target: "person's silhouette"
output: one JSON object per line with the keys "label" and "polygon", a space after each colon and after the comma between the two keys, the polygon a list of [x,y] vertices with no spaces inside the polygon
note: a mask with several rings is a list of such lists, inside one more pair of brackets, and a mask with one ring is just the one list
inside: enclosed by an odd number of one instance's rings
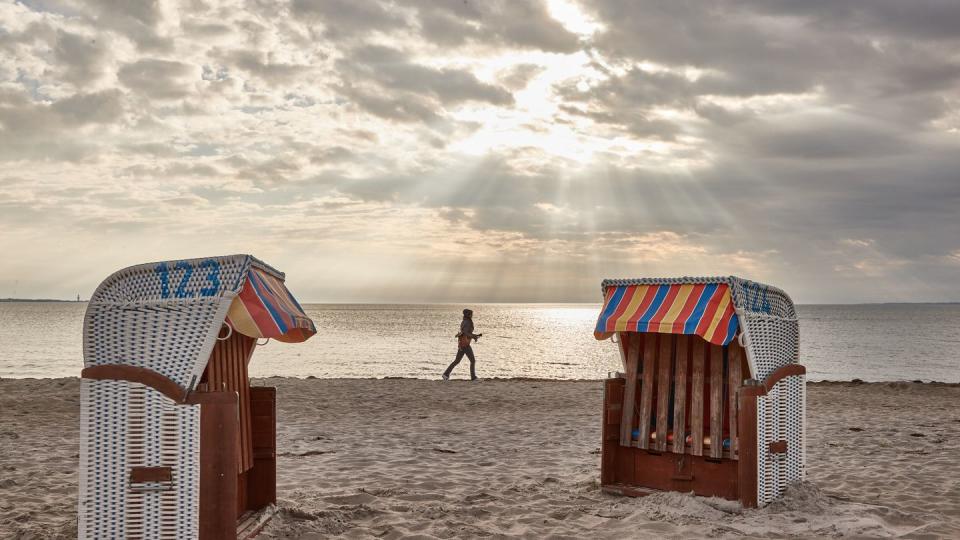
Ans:
{"label": "person's silhouette", "polygon": [[470,362],[470,366],[471,380],[478,380],[475,370],[475,357],[471,345],[471,340],[476,341],[483,334],[473,334],[474,327],[472,319],[473,312],[469,309],[463,309],[463,318],[460,328],[460,332],[456,335],[458,342],[458,351],[454,360],[445,371],[442,376],[443,380],[448,380],[452,371],[460,362],[465,354]]}

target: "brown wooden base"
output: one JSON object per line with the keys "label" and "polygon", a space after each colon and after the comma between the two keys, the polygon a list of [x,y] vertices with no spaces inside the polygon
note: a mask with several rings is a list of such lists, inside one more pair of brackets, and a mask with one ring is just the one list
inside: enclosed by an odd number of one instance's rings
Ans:
{"label": "brown wooden base", "polygon": [[251,527],[246,517],[258,514],[264,507],[271,508],[276,499],[276,413],[274,388],[256,387],[251,389],[253,467],[241,474],[236,474],[241,452],[237,445],[240,439],[238,394],[232,391],[208,392],[193,392],[187,402],[201,406],[200,453],[199,540],[221,540],[237,538],[234,533],[242,527]]}
{"label": "brown wooden base", "polygon": [[617,441],[605,444],[604,452],[613,454],[609,460],[613,470],[604,475],[602,487],[614,492],[618,490],[624,495],[637,496],[649,494],[650,490],[689,492],[702,496],[714,496],[732,500],[739,500],[738,477],[738,462],[727,459],[714,460],[710,458],[665,452],[658,454],[634,448],[620,447]]}
{"label": "brown wooden base", "polygon": [[[741,482],[742,468],[751,466],[748,461],[729,459],[729,453],[724,453],[725,457],[715,458],[705,455],[680,454],[621,445],[621,414],[624,397],[624,379],[608,379],[605,384],[601,455],[601,487],[605,492],[631,496],[643,496],[658,491],[673,491],[691,493],[702,496],[713,496],[739,501],[747,506],[754,506],[741,497]],[[752,465],[755,475],[755,460]]]}

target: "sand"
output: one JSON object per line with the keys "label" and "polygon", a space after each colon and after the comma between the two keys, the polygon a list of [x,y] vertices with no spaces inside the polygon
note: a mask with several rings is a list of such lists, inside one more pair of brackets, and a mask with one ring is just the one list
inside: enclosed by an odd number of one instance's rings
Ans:
{"label": "sand", "polygon": [[[860,537],[960,538],[960,390],[960,386],[905,383],[811,383],[808,394],[808,480],[792,488],[785,498],[763,509],[743,511],[737,503],[676,493],[663,493],[639,499],[603,495],[598,486],[601,383],[505,380],[469,381],[265,379],[254,384],[278,386],[278,516],[262,531],[261,538],[461,538],[466,537],[645,538],[769,538]],[[76,538],[78,383],[77,379],[5,380],[0,380],[0,538]]]}

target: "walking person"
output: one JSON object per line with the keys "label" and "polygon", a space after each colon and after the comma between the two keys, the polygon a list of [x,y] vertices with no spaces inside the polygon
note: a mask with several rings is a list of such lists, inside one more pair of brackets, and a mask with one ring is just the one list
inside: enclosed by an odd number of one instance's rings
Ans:
{"label": "walking person", "polygon": [[445,371],[442,376],[443,380],[448,380],[452,371],[460,362],[465,354],[470,362],[470,368],[471,380],[478,380],[475,370],[475,357],[471,345],[471,340],[476,341],[483,334],[473,334],[474,327],[472,319],[473,312],[469,309],[463,309],[463,319],[460,327],[460,331],[456,336],[458,340],[458,351],[454,360]]}

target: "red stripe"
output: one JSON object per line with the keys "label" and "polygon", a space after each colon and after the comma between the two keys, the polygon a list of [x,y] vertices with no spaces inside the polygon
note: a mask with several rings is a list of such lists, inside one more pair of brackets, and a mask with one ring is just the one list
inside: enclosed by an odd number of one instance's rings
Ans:
{"label": "red stripe", "polygon": [[723,315],[719,323],[714,331],[714,335],[709,338],[704,338],[714,344],[723,345],[729,328],[730,319],[734,313],[733,305],[728,303],[726,311]]}
{"label": "red stripe", "polygon": [[703,315],[696,329],[696,334],[707,339],[704,335],[708,329],[711,322],[716,313],[720,302],[727,290],[726,285],[722,284],[715,289],[713,297],[710,299],[705,307]]}
{"label": "red stripe", "polygon": [[648,329],[655,327],[652,325],[657,325],[671,308],[680,290],[680,285],[670,285],[667,296],[664,299],[660,307],[648,323]]}
{"label": "red stripe", "polygon": [[672,333],[683,334],[685,324],[695,308],[705,287],[705,284],[695,284],[693,289],[688,297],[684,306],[673,324],[672,329]]}
{"label": "red stripe", "polygon": [[253,285],[247,280],[239,295],[250,316],[259,329],[261,334],[265,336],[275,336],[279,334],[280,330],[269,311],[263,304],[253,289]]}
{"label": "red stripe", "polygon": [[270,289],[271,295],[273,302],[276,306],[281,307],[292,317],[296,317],[298,314],[302,313],[298,307],[291,301],[288,291],[282,281],[272,276],[268,276],[261,274]]}
{"label": "red stripe", "polygon": [[636,286],[632,286],[627,288],[616,310],[607,320],[607,331],[614,331],[616,322],[623,314],[626,310],[629,304],[636,292]]}
{"label": "red stripe", "polygon": [[[291,314],[278,301],[277,296],[270,281],[267,276],[259,272],[254,271],[250,276],[250,279],[256,279],[259,286],[259,291],[261,296],[260,300],[261,304],[269,302],[269,306],[263,306],[266,308],[272,307],[288,330],[295,326]],[[269,312],[269,308],[268,311],[272,319],[274,314]]]}
{"label": "red stripe", "polygon": [[628,328],[632,329],[636,329],[636,326],[642,316],[653,302],[659,288],[659,285],[652,285],[647,287],[645,295],[637,309],[630,317],[628,320]]}

